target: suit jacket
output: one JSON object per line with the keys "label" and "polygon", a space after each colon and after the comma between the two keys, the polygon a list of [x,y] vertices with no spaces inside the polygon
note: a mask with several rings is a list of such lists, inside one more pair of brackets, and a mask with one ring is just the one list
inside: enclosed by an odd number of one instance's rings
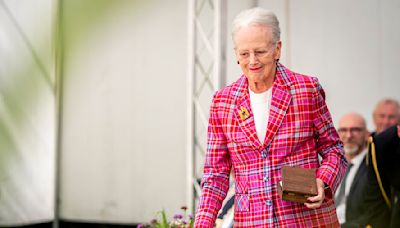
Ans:
{"label": "suit jacket", "polygon": [[346,210],[345,214],[346,218],[346,223],[341,226],[343,227],[365,227],[369,224],[367,214],[368,209],[365,204],[366,191],[368,187],[368,171],[367,160],[364,158],[358,169],[351,185],[349,193],[346,199]]}
{"label": "suit jacket", "polygon": [[400,159],[400,140],[397,134],[397,126],[393,126],[379,134],[374,135],[374,140],[376,148],[376,153],[379,172],[381,173],[384,185],[385,185],[387,189],[389,185],[394,187],[398,191],[400,191],[400,167],[399,163]]}
{"label": "suit jacket", "polygon": [[[376,152],[376,158],[378,171],[380,176],[382,185],[388,197],[392,197],[392,190],[395,190],[397,195],[400,190],[400,164],[399,166],[400,158],[400,140],[397,134],[397,130],[396,126],[393,126],[381,133],[373,135],[373,140],[375,144]],[[369,183],[366,207],[369,208],[369,220],[372,227],[400,227],[400,200],[393,204],[393,197],[391,208],[388,207],[382,195],[382,193],[377,180],[376,173],[372,165],[371,147],[370,146],[369,155],[369,176],[368,174]]]}
{"label": "suit jacket", "polygon": [[[202,191],[196,216],[195,227],[213,227],[216,216],[228,189],[229,175],[232,166],[236,177],[234,227],[285,227],[289,226],[304,227],[338,226],[337,216],[331,192],[336,190],[344,174],[347,163],[343,155],[342,145],[332,122],[330,114],[326,105],[324,92],[317,79],[292,72],[278,62],[277,71],[272,88],[272,97],[267,131],[264,143],[258,140],[250,104],[247,78],[243,75],[234,83],[217,92],[214,96],[210,111],[207,148],[204,166],[204,174],[202,180]],[[316,175],[330,187],[326,192],[326,197],[321,207],[317,209],[309,209],[302,204],[280,200],[277,190],[277,184],[281,179],[281,169],[283,165],[300,166],[306,168],[317,168]],[[248,118],[241,118],[239,112],[245,110],[249,112]],[[318,153],[323,158],[320,164],[318,160]]]}

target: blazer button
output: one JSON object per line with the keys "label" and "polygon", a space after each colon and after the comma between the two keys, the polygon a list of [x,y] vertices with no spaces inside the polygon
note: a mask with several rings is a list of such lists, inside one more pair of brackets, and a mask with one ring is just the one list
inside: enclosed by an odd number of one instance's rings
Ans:
{"label": "blazer button", "polygon": [[272,204],[272,200],[266,200],[266,204],[267,206],[271,206]]}
{"label": "blazer button", "polygon": [[266,155],[264,151],[262,151],[261,154],[262,158],[265,159],[266,159]]}

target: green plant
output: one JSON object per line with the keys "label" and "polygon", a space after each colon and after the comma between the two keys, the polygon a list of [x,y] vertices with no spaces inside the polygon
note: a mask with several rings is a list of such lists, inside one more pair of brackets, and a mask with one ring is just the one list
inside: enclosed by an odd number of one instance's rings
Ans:
{"label": "green plant", "polygon": [[161,211],[157,213],[160,214],[160,220],[154,219],[149,223],[144,224],[140,224],[136,227],[141,228],[193,228],[194,226],[194,218],[191,214],[187,215],[187,207],[184,206],[180,208],[183,212],[183,214],[176,214],[171,221],[168,221],[166,213],[164,209]]}

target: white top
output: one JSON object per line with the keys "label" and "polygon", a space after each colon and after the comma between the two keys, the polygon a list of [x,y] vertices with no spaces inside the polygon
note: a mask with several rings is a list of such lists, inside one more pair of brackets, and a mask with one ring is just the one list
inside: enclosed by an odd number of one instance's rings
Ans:
{"label": "white top", "polygon": [[260,93],[255,93],[249,88],[250,101],[251,107],[253,113],[255,125],[257,136],[260,142],[263,144],[265,139],[268,122],[270,106],[272,94],[272,86],[270,89],[264,92]]}
{"label": "white top", "polygon": [[[368,149],[364,149],[363,151],[352,159],[350,163],[354,164],[353,165],[348,174],[346,180],[342,181],[346,181],[345,196],[345,200],[343,200],[338,206],[337,204],[336,210],[338,218],[340,224],[342,224],[346,222],[345,216],[346,208],[346,200],[350,190],[352,183],[357,172],[361,164],[365,158]],[[339,191],[336,191],[335,196],[336,198],[337,196]],[[340,184],[338,188],[339,190],[340,188]]]}

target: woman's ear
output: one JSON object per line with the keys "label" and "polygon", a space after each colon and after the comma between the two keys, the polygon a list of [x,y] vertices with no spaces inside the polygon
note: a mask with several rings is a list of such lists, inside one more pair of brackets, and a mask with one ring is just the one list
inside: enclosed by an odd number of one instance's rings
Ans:
{"label": "woman's ear", "polygon": [[279,61],[281,55],[281,51],[282,43],[281,41],[278,41],[276,45],[274,57],[275,60]]}

